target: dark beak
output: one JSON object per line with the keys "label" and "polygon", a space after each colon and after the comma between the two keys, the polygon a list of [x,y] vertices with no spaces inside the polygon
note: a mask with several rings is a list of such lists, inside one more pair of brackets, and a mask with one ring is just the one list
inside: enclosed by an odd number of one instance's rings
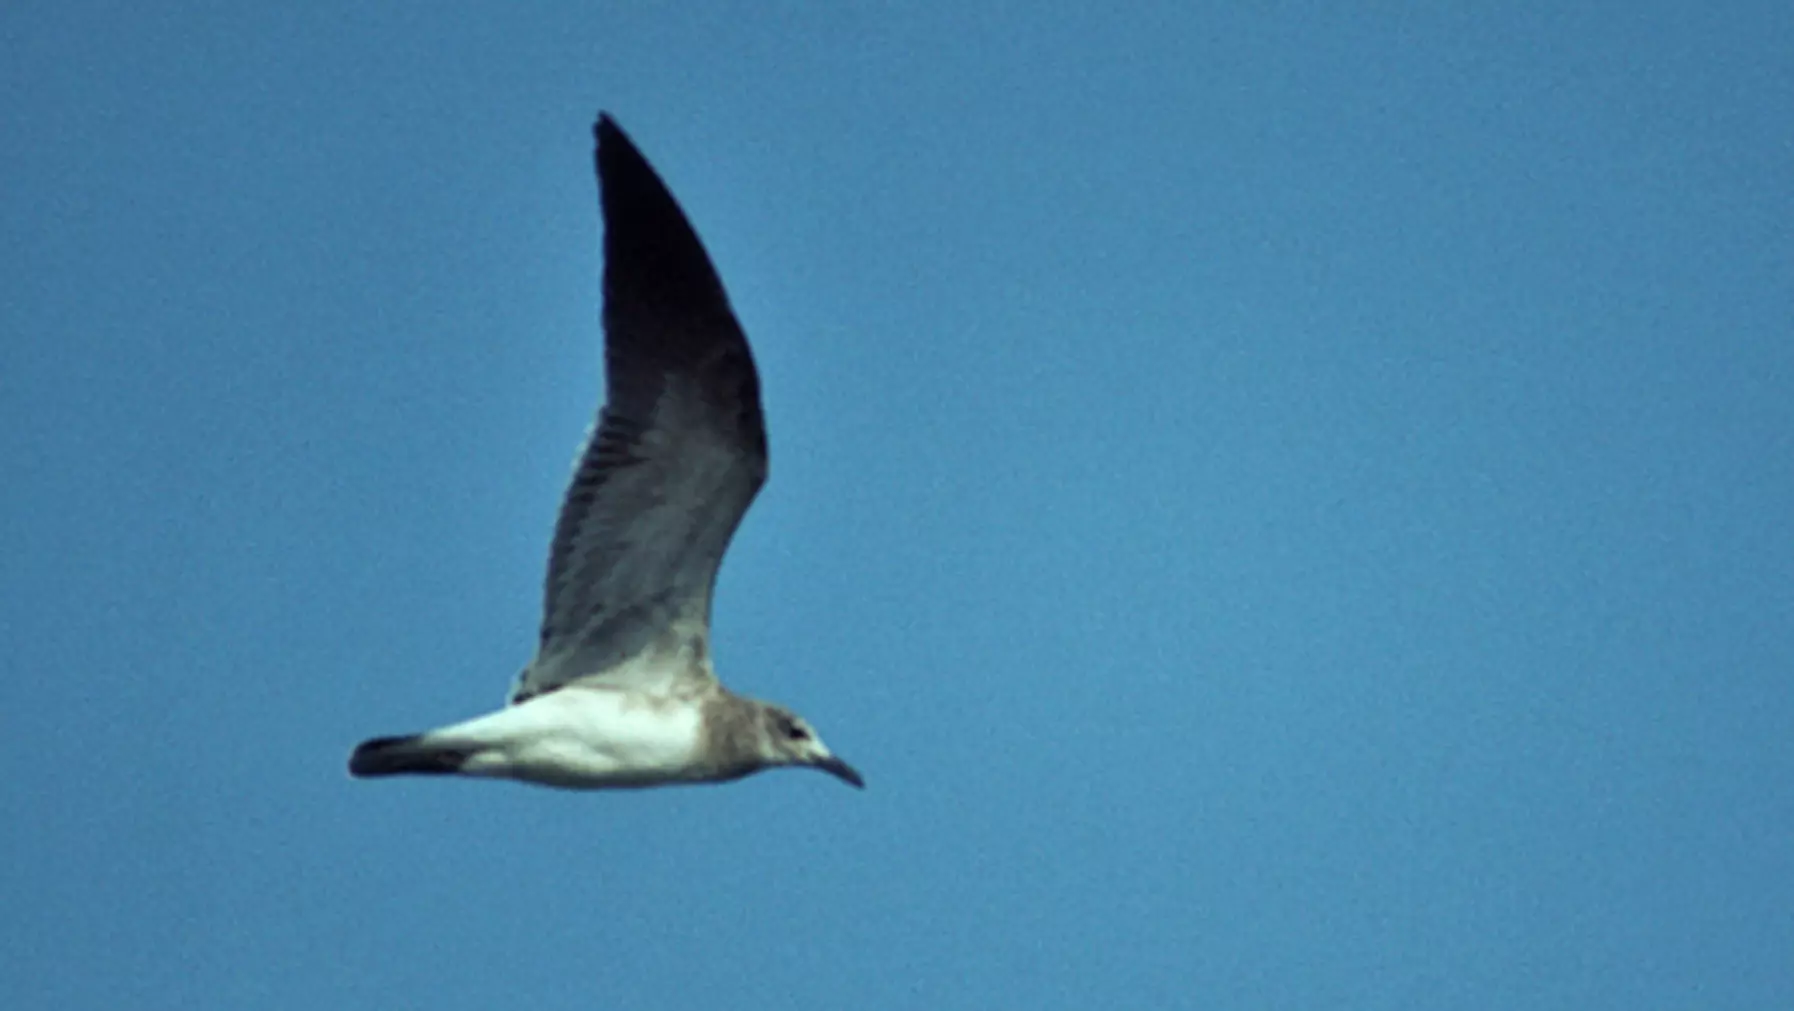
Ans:
{"label": "dark beak", "polygon": [[858,771],[841,759],[832,755],[814,762],[814,767],[831,774],[857,788],[864,789],[865,785],[863,778]]}

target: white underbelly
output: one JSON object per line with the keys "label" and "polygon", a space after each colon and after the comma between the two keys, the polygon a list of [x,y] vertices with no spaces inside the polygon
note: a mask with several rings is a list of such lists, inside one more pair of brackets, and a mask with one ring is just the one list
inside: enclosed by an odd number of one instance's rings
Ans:
{"label": "white underbelly", "polygon": [[478,745],[460,770],[466,774],[516,779],[565,788],[641,787],[699,776],[698,750],[701,716],[696,702],[638,695],[609,689],[570,686],[478,719],[436,732],[445,738],[462,738]]}

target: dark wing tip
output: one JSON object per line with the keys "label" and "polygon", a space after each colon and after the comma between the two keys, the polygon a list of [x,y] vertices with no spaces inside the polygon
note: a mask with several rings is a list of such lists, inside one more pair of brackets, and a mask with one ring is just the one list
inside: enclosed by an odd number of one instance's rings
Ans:
{"label": "dark wing tip", "polygon": [[687,370],[712,360],[719,348],[741,360],[729,364],[751,375],[751,359],[717,272],[688,218],[659,174],[609,115],[601,113],[594,128],[595,158],[604,223],[604,285],[607,358],[613,381],[630,372],[630,361]]}
{"label": "dark wing tip", "polygon": [[671,194],[640,150],[609,114],[601,112],[593,128],[595,166],[601,183],[601,195],[607,219],[619,210],[619,198],[630,203],[671,204],[686,229],[690,229]]}
{"label": "dark wing tip", "polygon": [[594,127],[595,162],[601,185],[601,193],[607,218],[622,208],[619,203],[646,204],[663,215],[670,209],[684,229],[695,237],[671,193],[636,145],[607,113],[601,113]]}
{"label": "dark wing tip", "polygon": [[614,178],[625,174],[638,175],[644,172],[652,177],[654,172],[631,139],[608,113],[601,111],[593,127],[594,149],[594,164],[601,183],[601,190],[613,185]]}
{"label": "dark wing tip", "polygon": [[593,127],[593,134],[595,143],[600,146],[615,142],[629,143],[628,137],[622,130],[615,120],[608,112],[600,111]]}

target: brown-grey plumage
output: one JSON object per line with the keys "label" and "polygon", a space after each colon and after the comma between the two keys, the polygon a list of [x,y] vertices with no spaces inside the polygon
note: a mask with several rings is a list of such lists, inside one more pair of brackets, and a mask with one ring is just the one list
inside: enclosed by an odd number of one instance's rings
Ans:
{"label": "brown-grey plumage", "polygon": [[611,788],[733,780],[768,767],[805,765],[863,787],[860,775],[828,749],[806,722],[782,707],[734,695],[714,677],[708,643],[711,596],[722,555],[767,474],[767,448],[755,364],[720,280],[692,227],[661,180],[615,123],[602,115],[594,129],[605,235],[604,308],[607,399],[580,455],[552,538],[537,654],[519,676],[505,709],[428,732],[371,739],[354,750],[348,767],[354,776],[442,774],[500,777],[571,788]]}
{"label": "brown-grey plumage", "polygon": [[780,706],[737,696],[720,686],[701,704],[703,741],[713,763],[711,774],[714,780],[738,779],[771,764],[811,765],[830,773],[855,786],[863,788],[863,777],[850,765],[828,753],[817,757],[812,748],[820,742],[806,721]]}

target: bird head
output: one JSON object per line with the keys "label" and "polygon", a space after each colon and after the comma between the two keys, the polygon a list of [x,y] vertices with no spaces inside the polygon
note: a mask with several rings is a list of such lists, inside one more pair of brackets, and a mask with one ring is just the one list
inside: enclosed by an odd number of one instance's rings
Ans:
{"label": "bird head", "polygon": [[763,740],[769,764],[812,767],[828,773],[857,788],[864,789],[864,780],[852,766],[834,755],[806,720],[781,707],[766,704],[763,709]]}

